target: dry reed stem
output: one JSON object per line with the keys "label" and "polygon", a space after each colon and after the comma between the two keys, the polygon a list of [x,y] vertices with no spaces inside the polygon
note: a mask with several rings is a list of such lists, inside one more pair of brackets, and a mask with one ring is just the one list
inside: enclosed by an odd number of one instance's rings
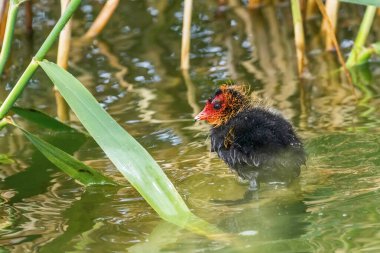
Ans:
{"label": "dry reed stem", "polygon": [[[72,20],[70,19],[63,30],[61,32],[59,38],[59,42],[57,58],[57,64],[61,67],[67,70],[71,41]],[[68,4],[69,4],[70,0],[61,0],[61,15],[64,12]]]}
{"label": "dry reed stem", "polygon": [[337,55],[338,55],[338,59],[343,68],[345,74],[348,82],[352,89],[353,94],[355,97],[356,103],[358,100],[352,80],[350,73],[347,67],[340,49],[339,46],[338,42],[333,29],[333,26],[328,15],[324,6],[321,0],[316,0],[319,9],[322,14],[323,18],[327,21],[327,27],[328,27],[327,31],[336,49]]}
{"label": "dry reed stem", "polygon": [[3,15],[6,14],[6,13],[8,9],[8,0],[2,0],[0,4],[0,21],[3,20]]}
{"label": "dry reed stem", "polygon": [[329,32],[328,31],[329,27],[328,22],[324,17],[323,19],[321,27],[321,31],[325,36],[325,49],[329,51],[334,50],[335,46],[334,48],[333,38],[331,38],[330,34],[334,34],[335,36],[336,30],[336,26],[337,22],[339,5],[339,1],[335,0],[326,0],[326,10],[327,14],[330,19],[332,27],[332,29],[331,33]]}
{"label": "dry reed stem", "polygon": [[9,2],[7,0],[3,0],[0,4],[0,17],[2,17],[2,16],[5,11],[7,6],[7,2]]}
{"label": "dry reed stem", "polygon": [[307,0],[305,14],[305,19],[309,19],[316,15],[317,11],[317,7],[316,2],[315,0]]}
{"label": "dry reed stem", "polygon": [[[63,30],[60,32],[59,40],[57,58],[57,63],[61,68],[67,69],[70,49],[71,36],[72,24],[71,19],[70,19]],[[57,108],[57,115],[60,120],[65,122],[70,120],[70,110],[68,105],[64,99],[58,91],[54,88]],[[61,0],[61,15],[63,14],[71,0]]]}
{"label": "dry reed stem", "polygon": [[259,7],[263,4],[264,1],[262,0],[249,0],[248,3],[247,7],[250,9],[255,9]]}
{"label": "dry reed stem", "polygon": [[97,36],[104,28],[115,11],[119,3],[119,0],[108,0],[100,12],[90,28],[84,36],[84,38],[85,38],[89,39]]}
{"label": "dry reed stem", "polygon": [[23,4],[25,4],[25,23],[26,33],[30,35],[31,34],[33,33],[32,24],[33,18],[32,5],[32,1],[30,0],[31,1],[27,1]]}
{"label": "dry reed stem", "polygon": [[6,26],[6,23],[8,11],[8,1],[5,0],[0,3],[0,44],[1,46],[4,38],[4,34]]}
{"label": "dry reed stem", "polygon": [[301,77],[304,72],[304,69],[306,64],[305,47],[304,33],[303,26],[303,22],[301,13],[299,0],[291,0],[291,4],[293,20],[295,39],[296,50],[297,60],[297,64],[298,72]]}
{"label": "dry reed stem", "polygon": [[189,69],[189,54],[190,48],[191,30],[191,26],[192,6],[192,0],[185,0],[184,5],[184,13],[182,31],[182,37],[181,58],[181,70],[185,70]]}

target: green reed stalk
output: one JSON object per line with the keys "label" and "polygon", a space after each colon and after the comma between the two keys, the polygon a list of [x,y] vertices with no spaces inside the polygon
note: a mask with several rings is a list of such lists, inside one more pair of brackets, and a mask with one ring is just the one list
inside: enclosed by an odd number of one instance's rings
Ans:
{"label": "green reed stalk", "polygon": [[0,121],[0,130],[8,124],[8,122],[5,118],[1,120]]}
{"label": "green reed stalk", "polygon": [[19,3],[15,3],[17,2],[13,0],[11,0],[9,6],[7,21],[5,30],[3,43],[0,55],[0,76],[1,76],[5,67],[7,61],[9,57],[14,33],[16,20],[18,11]]}
{"label": "green reed stalk", "polygon": [[20,78],[17,82],[12,90],[0,108],[0,120],[6,115],[20,95],[30,79],[37,69],[39,65],[38,65],[37,61],[42,61],[48,51],[52,46],[58,37],[60,33],[75,11],[78,7],[82,0],[72,0],[68,6],[64,14],[60,18],[34,57]]}
{"label": "green reed stalk", "polygon": [[367,62],[371,56],[375,54],[380,55],[380,42],[377,42],[361,50],[359,54],[355,63],[357,65],[363,64]]}
{"label": "green reed stalk", "polygon": [[367,38],[373,22],[376,12],[376,7],[374,6],[367,6],[364,16],[359,29],[358,34],[355,40],[353,48],[346,63],[347,67],[351,67],[357,63],[360,53],[364,46],[365,42]]}

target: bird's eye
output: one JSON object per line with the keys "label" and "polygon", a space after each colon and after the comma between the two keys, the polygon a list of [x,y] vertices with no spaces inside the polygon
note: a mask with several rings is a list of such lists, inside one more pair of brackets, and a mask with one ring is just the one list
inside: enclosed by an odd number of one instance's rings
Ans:
{"label": "bird's eye", "polygon": [[215,103],[213,106],[213,108],[217,110],[221,109],[221,104],[219,103]]}

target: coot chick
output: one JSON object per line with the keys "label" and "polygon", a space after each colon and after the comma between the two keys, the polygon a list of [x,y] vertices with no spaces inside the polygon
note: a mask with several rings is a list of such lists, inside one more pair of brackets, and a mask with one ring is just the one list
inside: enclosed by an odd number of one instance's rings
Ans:
{"label": "coot chick", "polygon": [[195,118],[197,120],[204,120],[213,126],[210,131],[211,143],[211,151],[216,153],[240,178],[250,181],[248,190],[251,192],[258,190],[261,182],[269,183],[271,182],[280,183],[288,185],[300,175],[300,167],[304,164],[306,159],[303,145],[292,126],[280,113],[267,106],[260,105],[251,99],[245,90],[244,86],[232,86],[222,85],[215,93],[212,97],[208,99],[204,108]]}

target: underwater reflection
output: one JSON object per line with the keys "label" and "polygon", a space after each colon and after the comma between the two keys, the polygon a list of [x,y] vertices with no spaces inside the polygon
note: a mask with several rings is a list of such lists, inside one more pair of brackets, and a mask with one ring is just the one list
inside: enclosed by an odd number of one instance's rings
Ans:
{"label": "underwater reflection", "polygon": [[270,200],[272,201],[264,205],[256,205],[242,208],[240,212],[235,212],[231,215],[224,218],[217,224],[224,230],[231,233],[250,236],[254,236],[254,241],[267,241],[288,239],[297,238],[305,234],[309,222],[304,221],[301,217],[305,214],[307,208],[302,200],[294,200],[290,201],[286,198],[278,198]]}

